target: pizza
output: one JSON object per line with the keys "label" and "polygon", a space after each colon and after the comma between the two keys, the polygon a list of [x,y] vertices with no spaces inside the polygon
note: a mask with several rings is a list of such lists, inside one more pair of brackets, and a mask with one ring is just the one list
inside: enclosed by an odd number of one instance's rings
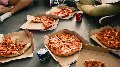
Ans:
{"label": "pizza", "polygon": [[54,54],[58,56],[69,56],[73,54],[74,54],[80,50],[83,43],[78,37],[72,34],[64,33],[60,33],[55,35],[51,37],[50,37],[49,41],[47,45],[48,49]]}
{"label": "pizza", "polygon": [[98,60],[88,60],[84,62],[86,67],[104,67],[104,62],[102,62]]}
{"label": "pizza", "polygon": [[71,9],[67,7],[65,8],[61,8],[58,10],[51,11],[50,14],[58,16],[62,18],[65,18],[70,16],[74,11]]}
{"label": "pizza", "polygon": [[112,49],[120,49],[120,30],[115,28],[109,28],[101,30],[99,33],[97,33],[96,37],[100,43],[101,43],[105,46]]}
{"label": "pizza", "polygon": [[17,41],[13,40],[11,36],[8,36],[7,38],[6,36],[0,44],[0,56],[5,57],[12,57],[21,55],[29,48],[31,44],[29,42],[28,44],[20,42],[18,43]]}
{"label": "pizza", "polygon": [[52,17],[46,16],[36,16],[38,17],[34,17],[36,18],[31,21],[34,23],[43,23],[43,24],[46,30],[47,29],[48,29],[55,25],[55,23],[56,19]]}

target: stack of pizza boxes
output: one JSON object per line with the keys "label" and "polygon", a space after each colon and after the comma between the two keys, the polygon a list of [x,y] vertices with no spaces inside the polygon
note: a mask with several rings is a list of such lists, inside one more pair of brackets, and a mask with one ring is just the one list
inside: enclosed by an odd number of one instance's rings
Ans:
{"label": "stack of pizza boxes", "polygon": [[33,57],[33,53],[34,47],[33,37],[32,33],[30,33],[27,29],[23,31],[16,32],[5,34],[0,34],[0,42],[1,42],[5,39],[3,38],[10,37],[16,41],[17,43],[28,44],[30,45],[28,46],[23,47],[25,48],[25,50],[21,50],[24,52],[20,55],[12,56],[10,57],[9,55],[5,57],[0,57],[0,63],[3,63],[8,62],[14,60],[25,58],[29,57]]}

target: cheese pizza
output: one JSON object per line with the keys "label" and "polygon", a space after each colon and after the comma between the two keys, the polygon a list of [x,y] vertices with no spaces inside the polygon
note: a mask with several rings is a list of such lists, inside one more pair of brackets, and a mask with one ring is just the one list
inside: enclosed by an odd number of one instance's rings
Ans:
{"label": "cheese pizza", "polygon": [[54,54],[58,56],[68,56],[74,54],[80,50],[83,43],[78,37],[72,34],[64,33],[60,33],[55,35],[51,37],[50,37],[49,41],[47,45],[48,49]]}
{"label": "cheese pizza", "polygon": [[12,39],[12,37],[8,36],[7,38],[6,36],[0,44],[0,56],[5,57],[11,57],[18,56],[24,53],[31,45],[29,42],[28,44],[26,43],[18,42]]}

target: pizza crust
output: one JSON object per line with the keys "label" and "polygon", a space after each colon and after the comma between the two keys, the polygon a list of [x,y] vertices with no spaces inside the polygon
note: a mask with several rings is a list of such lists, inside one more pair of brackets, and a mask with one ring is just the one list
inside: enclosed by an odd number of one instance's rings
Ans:
{"label": "pizza crust", "polygon": [[4,35],[2,34],[0,34],[0,42],[2,42],[4,37]]}
{"label": "pizza crust", "polygon": [[27,43],[29,44],[26,44],[24,48],[20,51],[22,54],[25,53],[26,49],[27,51],[31,45],[31,43]]}

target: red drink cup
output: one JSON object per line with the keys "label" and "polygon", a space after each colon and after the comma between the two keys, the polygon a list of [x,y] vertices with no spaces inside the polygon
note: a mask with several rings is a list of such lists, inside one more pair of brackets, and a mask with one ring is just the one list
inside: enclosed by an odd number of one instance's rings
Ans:
{"label": "red drink cup", "polygon": [[83,12],[82,11],[78,11],[76,14],[76,22],[82,22],[83,14]]}

